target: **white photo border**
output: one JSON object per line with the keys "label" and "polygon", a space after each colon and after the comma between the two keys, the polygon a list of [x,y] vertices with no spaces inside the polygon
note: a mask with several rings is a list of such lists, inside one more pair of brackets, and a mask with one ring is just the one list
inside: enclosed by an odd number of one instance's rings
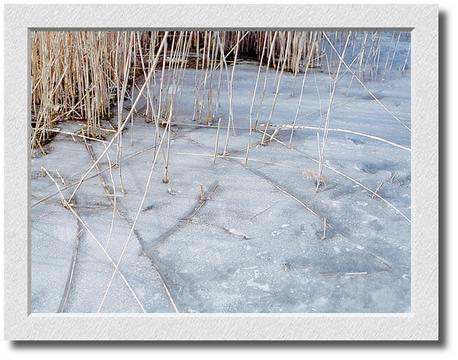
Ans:
{"label": "white photo border", "polygon": [[[4,124],[14,123],[14,127],[5,125],[4,137],[5,143],[5,229],[4,238],[5,270],[5,339],[10,340],[409,340],[425,340],[434,341],[439,339],[438,282],[438,198],[438,7],[434,5],[6,5],[5,10],[5,102]],[[30,226],[30,51],[30,33],[34,30],[109,30],[156,29],[219,29],[223,30],[242,29],[299,29],[370,29],[403,30],[412,32],[412,146],[411,313],[403,314],[114,314],[32,314],[30,310]]]}

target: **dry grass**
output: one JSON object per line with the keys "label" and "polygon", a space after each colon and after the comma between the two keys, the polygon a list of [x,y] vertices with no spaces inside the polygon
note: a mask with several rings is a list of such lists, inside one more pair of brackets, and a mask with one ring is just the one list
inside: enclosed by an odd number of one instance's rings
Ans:
{"label": "dry grass", "polygon": [[[158,82],[154,75],[153,86],[159,86],[160,95],[158,100],[147,97],[146,111],[154,120],[158,118],[167,119],[170,108],[175,100],[177,85],[182,81],[183,69],[193,66],[200,71],[200,78],[196,75],[196,95],[195,120],[205,119],[206,123],[211,123],[218,110],[222,71],[229,62],[237,63],[237,57],[265,61],[262,54],[269,48],[270,56],[268,65],[278,70],[280,64],[286,70],[296,74],[301,71],[308,56],[312,60],[310,66],[320,66],[319,50],[321,39],[318,32],[218,32],[214,31],[194,32],[172,32],[166,35],[162,32],[44,32],[32,33],[32,62],[31,66],[32,84],[32,147],[40,148],[56,134],[52,130],[59,121],[78,120],[85,123],[83,135],[97,139],[103,119],[111,118],[114,105],[118,105],[118,127],[122,120],[120,112],[125,98],[132,100],[132,92],[146,76],[156,56],[163,37],[167,36],[165,49],[156,68],[173,75],[165,81],[163,75]],[[317,55],[310,56],[310,51]]]}

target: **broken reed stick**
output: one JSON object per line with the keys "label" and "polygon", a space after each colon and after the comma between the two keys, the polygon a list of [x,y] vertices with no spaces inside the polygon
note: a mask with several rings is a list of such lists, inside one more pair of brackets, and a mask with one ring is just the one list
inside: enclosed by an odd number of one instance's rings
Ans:
{"label": "broken reed stick", "polygon": [[218,144],[219,140],[219,134],[221,122],[221,118],[219,118],[218,123],[216,135],[215,142],[214,152],[214,156],[213,163],[217,162],[216,161],[217,155]]}
{"label": "broken reed stick", "polygon": [[326,239],[326,235],[327,221],[326,217],[324,217],[323,220],[323,234],[321,238],[321,240],[325,240]]}
{"label": "broken reed stick", "polygon": [[266,124],[263,132],[263,136],[262,136],[260,144],[263,145],[264,145],[265,138],[267,134],[267,131],[270,125],[270,124],[268,121],[267,124]]}
{"label": "broken reed stick", "polygon": [[406,69],[408,62],[408,61],[410,58],[411,46],[411,42],[409,42],[409,46],[405,59],[404,63],[401,70],[401,74],[402,72],[403,74]]}
{"label": "broken reed stick", "polygon": [[[118,115],[118,121],[117,125],[118,129],[122,123],[123,108],[124,100],[126,94],[128,78],[128,73],[129,75],[131,65],[132,49],[133,37],[134,33],[131,31],[130,41],[128,47],[124,52],[125,53],[125,57],[122,62],[123,66],[122,72],[123,74],[121,88],[119,92],[119,83],[118,84],[117,89],[118,101],[117,105]],[[122,193],[125,193],[125,189],[124,184],[122,173],[122,162],[121,162],[123,146],[123,137],[122,131],[118,137],[117,146],[117,150],[116,161],[119,165],[118,166],[118,171],[120,183],[120,189]],[[124,35],[124,46],[128,45],[127,44],[126,40],[127,36],[127,32]],[[131,126],[133,123],[133,115],[131,118]],[[119,77],[117,73],[117,82],[119,82]]]}
{"label": "broken reed stick", "polygon": [[[397,49],[400,39],[401,35],[401,31],[400,33],[399,31],[398,36],[393,53],[390,64],[389,71],[390,72],[391,72],[393,64]],[[384,74],[385,76],[386,74],[386,68]]]}
{"label": "broken reed stick", "polygon": [[[340,60],[339,63],[334,80],[332,83],[332,87],[325,120],[324,129],[320,151],[318,172],[317,179],[317,184],[315,190],[316,193],[321,185],[322,171],[323,173],[324,151],[325,147],[327,138],[331,111],[335,93],[336,91],[338,78],[343,60],[348,44],[349,39],[351,35],[351,30],[347,37],[343,51],[342,56],[338,55]],[[325,35],[324,31],[322,35]]]}
{"label": "broken reed stick", "polygon": [[261,56],[259,65],[254,89],[252,99],[250,106],[249,116],[249,120],[250,136],[253,128],[253,118],[252,120],[253,115],[253,111],[258,85],[261,70],[263,62],[264,55],[267,42],[267,33],[264,38],[264,39]]}
{"label": "broken reed stick", "polygon": [[259,212],[255,214],[251,217],[250,216],[249,221],[251,221],[268,210],[274,205],[270,205],[268,206]]}
{"label": "broken reed stick", "polygon": [[170,140],[171,130],[169,126],[168,132],[163,136],[167,136],[167,143],[166,147],[167,147],[165,158],[164,167],[164,172],[162,182],[166,184],[169,183],[170,180],[169,175],[169,170],[168,172],[169,167],[170,149]]}
{"label": "broken reed stick", "polygon": [[[278,80],[274,97],[272,104],[271,111],[270,111],[268,119],[267,124],[270,124],[276,105],[279,93],[282,76],[285,69],[286,63],[288,58],[288,54],[291,38],[291,32],[287,32],[287,39],[285,52],[283,61]],[[262,143],[264,142],[263,140]]]}
{"label": "broken reed stick", "polygon": [[[178,152],[175,154],[180,155],[187,156],[206,157],[215,159],[215,157],[214,153],[198,153],[182,152]],[[227,157],[228,159],[232,159],[245,160],[246,158],[247,157],[235,156],[218,154],[217,153],[216,158],[223,158]],[[262,162],[267,163],[263,160],[259,159],[253,159],[252,157],[251,161]]]}
{"label": "broken reed stick", "polygon": [[263,86],[262,94],[260,102],[258,105],[258,109],[256,117],[255,126],[254,125],[255,130],[257,129],[257,125],[259,120],[259,117],[262,106],[265,96],[267,87],[268,73],[274,48],[275,39],[276,39],[278,32],[276,31],[273,36],[272,40],[270,44],[266,68],[264,79]]}
{"label": "broken reed stick", "polygon": [[[111,240],[114,224],[115,214],[117,210],[117,201],[116,186],[113,175],[112,168],[112,163],[108,153],[107,151],[106,155],[108,163],[108,166],[110,178],[112,186],[112,206],[113,208],[112,215],[109,232],[108,235],[105,247],[108,249],[109,244]],[[103,173],[99,171],[100,174],[104,174]]]}
{"label": "broken reed stick", "polygon": [[223,152],[223,156],[227,153],[227,149],[229,141],[229,130],[232,124],[232,128],[235,136],[235,129],[233,111],[233,107],[232,103],[233,99],[233,85],[235,69],[237,59],[238,51],[238,47],[240,36],[240,32],[237,32],[237,41],[234,58],[233,63],[230,80],[228,85],[229,107],[228,127],[227,128],[225,144]]}
{"label": "broken reed stick", "polygon": [[364,272],[366,271],[362,272],[320,272],[320,275],[328,277],[345,276],[363,276],[368,275],[368,272]]}
{"label": "broken reed stick", "polygon": [[71,136],[72,138],[77,137],[84,139],[90,140],[106,144],[108,143],[107,141],[93,137],[88,136],[71,132],[63,131],[59,129],[47,129],[47,131],[65,135]]}
{"label": "broken reed stick", "polygon": [[304,91],[304,87],[307,75],[307,74],[311,59],[311,55],[313,54],[313,50],[316,43],[312,43],[312,48],[309,55],[304,73],[302,82],[301,86],[301,90],[300,94],[299,101],[296,111],[294,120],[289,141],[289,147],[291,147],[293,137],[294,133],[294,128],[296,124],[300,109],[302,101]]}
{"label": "broken reed stick", "polygon": [[[389,140],[377,136],[364,133],[351,130],[344,129],[338,128],[327,128],[328,132],[339,132],[351,134],[379,141],[396,147],[407,151],[411,152],[410,148],[393,142]],[[317,134],[320,131],[324,131],[324,128],[318,127],[309,126],[301,125],[295,125],[294,128],[297,129],[302,129],[317,130]],[[291,125],[282,125],[276,128],[287,128],[285,129],[291,128]]]}
{"label": "broken reed stick", "polygon": [[376,195],[384,184],[384,180],[381,180],[379,184],[374,192],[371,197],[374,199]]}
{"label": "broken reed stick", "polygon": [[64,291],[57,313],[64,313],[66,310],[70,293],[72,287],[75,271],[76,263],[78,255],[79,246],[81,239],[82,234],[84,230],[78,221],[78,227],[79,231],[77,232],[76,237],[75,243],[73,249],[72,259],[70,269],[68,274]]}
{"label": "broken reed stick", "polygon": [[254,106],[259,79],[262,66],[265,50],[267,42],[267,33],[264,38],[264,39],[260,61],[257,74],[255,85],[252,98],[252,101],[250,105],[249,118],[249,133],[247,146],[246,151],[246,157],[244,166],[247,167],[248,163],[249,152],[251,145],[251,137],[253,130],[253,108]]}

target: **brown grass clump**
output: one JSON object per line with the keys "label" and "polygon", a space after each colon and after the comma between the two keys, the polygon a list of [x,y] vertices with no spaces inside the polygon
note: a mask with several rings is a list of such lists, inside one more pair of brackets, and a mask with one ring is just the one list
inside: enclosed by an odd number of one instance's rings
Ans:
{"label": "brown grass clump", "polygon": [[32,38],[32,146],[36,146],[48,140],[52,132],[46,131],[60,121],[69,119],[85,121],[87,135],[95,136],[95,128],[100,126],[100,120],[104,117],[110,116],[110,101],[115,90],[116,69],[115,65],[117,53],[122,56],[124,47],[114,33],[92,32],[34,32]]}
{"label": "brown grass clump", "polygon": [[304,176],[308,179],[314,179],[316,183],[323,184],[327,183],[328,182],[328,178],[327,177],[323,175],[318,175],[320,174],[316,171],[311,170],[307,168],[306,167],[303,171]]}

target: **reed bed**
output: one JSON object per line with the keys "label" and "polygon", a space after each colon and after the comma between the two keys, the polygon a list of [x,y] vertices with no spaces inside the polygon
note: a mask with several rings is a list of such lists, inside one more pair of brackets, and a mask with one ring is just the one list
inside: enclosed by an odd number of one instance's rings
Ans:
{"label": "reed bed", "polygon": [[[260,117],[253,108],[263,105],[268,71],[275,71],[275,85],[279,88],[282,72],[289,72],[299,79],[299,74],[307,74],[307,69],[319,68],[330,73],[342,63],[336,53],[342,53],[343,47],[348,47],[347,53],[352,59],[350,66],[354,71],[353,75],[358,81],[375,80],[387,77],[392,70],[398,44],[402,36],[411,36],[407,33],[393,32],[387,58],[381,63],[381,32],[345,32],[295,31],[197,31],[153,32],[53,32],[41,31],[32,33],[31,67],[32,85],[31,103],[32,123],[32,148],[39,148],[44,152],[43,145],[57,133],[56,124],[61,121],[76,120],[84,123],[81,135],[92,139],[103,138],[102,120],[117,117],[114,128],[119,127],[123,120],[123,104],[126,99],[132,103],[149,72],[153,70],[152,81],[146,84],[146,90],[142,96],[147,100],[144,115],[154,122],[166,122],[180,90],[185,68],[196,69],[193,120],[208,124],[219,121],[215,117],[221,110],[220,100],[222,83],[226,83],[229,96],[228,127],[233,127],[232,98],[235,65],[246,60],[259,62],[259,71],[249,115],[250,128],[256,127]],[[402,68],[397,70],[405,71],[408,65],[408,55]],[[259,76],[261,67],[265,67],[265,77]],[[297,92],[295,80],[292,95]],[[275,108],[275,102],[272,106],[272,115]],[[297,81],[299,87],[302,80]]]}
{"label": "reed bed", "polygon": [[48,131],[59,121],[70,120],[80,120],[86,123],[86,135],[95,137],[96,133],[95,128],[100,127],[101,119],[111,116],[110,107],[116,88],[116,80],[119,75],[122,79],[122,74],[115,75],[116,54],[123,56],[118,50],[119,44],[116,34],[110,33],[80,32],[34,32],[32,39],[32,142],[33,147],[42,146],[54,133]]}
{"label": "reed bed", "polygon": [[[96,138],[100,135],[101,120],[111,118],[114,105],[118,105],[118,127],[121,117],[123,99],[132,97],[132,92],[145,77],[151,67],[165,32],[34,32],[32,36],[31,70],[32,80],[32,147],[41,147],[57,133],[52,130],[59,121],[77,120],[85,123],[84,136]],[[153,107],[157,108],[157,114],[152,114],[153,120],[158,117],[167,118],[169,109],[176,95],[174,91],[185,68],[192,67],[201,71],[201,76],[196,78],[196,103],[193,119],[205,117],[210,121],[213,113],[218,111],[222,72],[229,61],[235,63],[234,54],[238,53],[240,57],[261,61],[262,45],[272,48],[270,58],[263,61],[275,69],[287,53],[286,69],[297,74],[311,48],[315,49],[314,66],[320,66],[319,47],[320,37],[317,32],[294,32],[288,50],[283,43],[287,32],[254,32],[217,32],[213,31],[191,32],[174,32],[167,34],[166,45],[155,68],[163,74],[153,77],[153,85],[159,88],[159,97],[154,102],[148,98],[146,114],[151,114]],[[217,94],[211,93],[214,88],[218,89]],[[152,92],[148,84],[147,95]],[[163,75],[173,73],[172,77]]]}

